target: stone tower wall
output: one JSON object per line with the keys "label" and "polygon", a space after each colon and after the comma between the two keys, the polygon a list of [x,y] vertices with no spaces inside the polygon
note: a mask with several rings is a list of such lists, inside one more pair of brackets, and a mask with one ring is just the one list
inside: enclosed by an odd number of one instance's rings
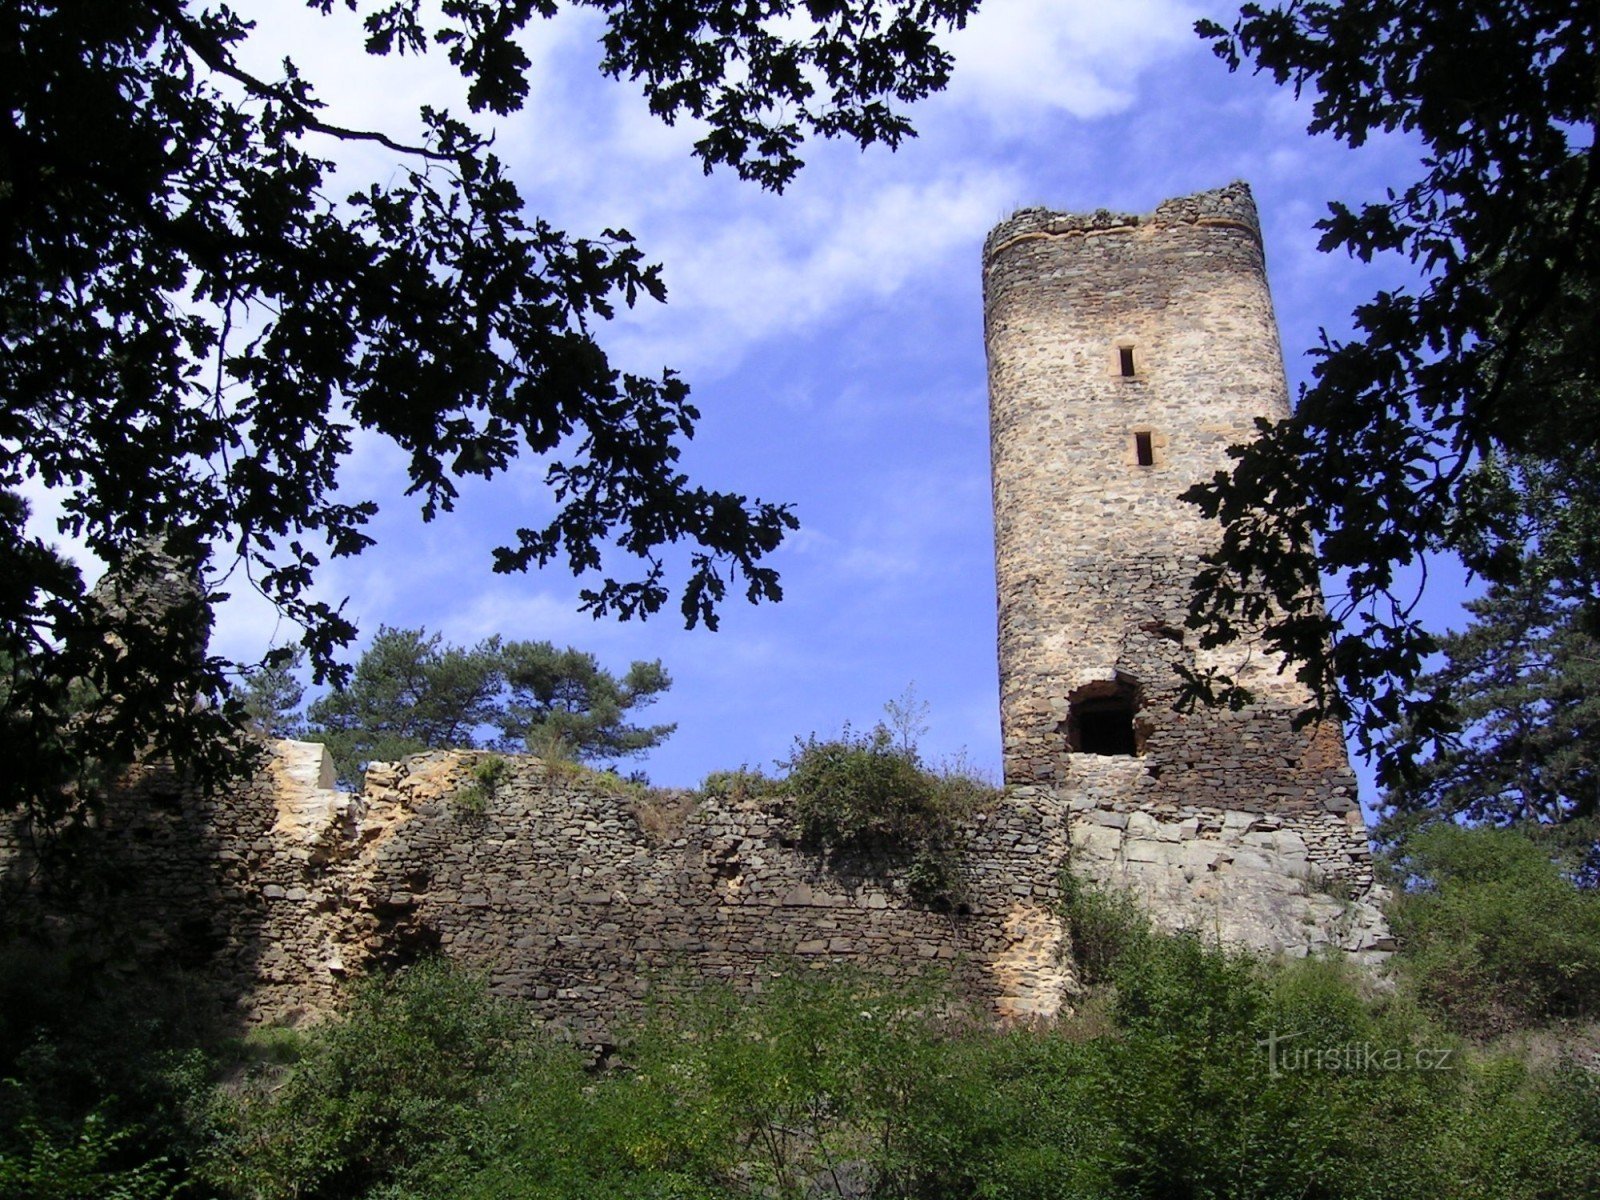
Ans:
{"label": "stone tower wall", "polygon": [[[1138,688],[1144,798],[1267,811],[1350,811],[1355,791],[1338,729],[1325,726],[1294,733],[1288,721],[1309,699],[1301,684],[1250,641],[1223,652],[1202,652],[1184,626],[1192,580],[1218,531],[1178,495],[1230,464],[1226,448],[1251,436],[1255,419],[1288,415],[1286,388],[1255,211],[1247,187],[1237,185],[1163,204],[1150,216],[1056,214],[1028,209],[996,228],[985,246],[985,301],[990,373],[1005,772],[1008,784],[1066,784],[1098,765],[1069,751],[1064,728],[1073,699],[1086,688],[1119,680]],[[1222,667],[1243,678],[1260,702],[1244,712],[1173,712],[1180,680],[1173,664]],[[1136,462],[1138,433],[1149,435],[1152,465]],[[1118,351],[1132,349],[1135,373],[1124,377]]]}
{"label": "stone tower wall", "polygon": [[[1260,844],[1289,849],[1316,881],[1364,896],[1373,885],[1365,834],[1340,729],[1330,723],[1292,728],[1310,696],[1281,662],[1249,637],[1220,651],[1202,650],[1185,626],[1192,581],[1220,531],[1179,495],[1232,464],[1226,449],[1253,436],[1256,419],[1278,420],[1290,412],[1256,209],[1246,185],[1164,202],[1149,216],[1023,210],[994,229],[984,247],[986,341],[989,363],[1005,778],[1014,790],[1053,796],[1073,814],[1080,870],[1134,887],[1178,925],[1202,911],[1236,940],[1269,947],[1282,941],[1259,905],[1238,888],[1220,888],[1208,831],[1251,830]],[[1071,744],[1082,706],[1114,693],[1134,707],[1134,754],[1089,754]],[[1220,669],[1245,683],[1257,700],[1244,710],[1178,709],[1180,669]],[[1233,913],[1216,920],[1218,902]]]}

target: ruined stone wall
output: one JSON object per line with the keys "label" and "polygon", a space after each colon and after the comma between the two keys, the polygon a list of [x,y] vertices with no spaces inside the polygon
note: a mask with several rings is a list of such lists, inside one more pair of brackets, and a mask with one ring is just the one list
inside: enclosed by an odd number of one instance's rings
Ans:
{"label": "ruined stone wall", "polygon": [[108,809],[91,843],[110,888],[84,917],[143,965],[182,965],[215,982],[220,1000],[246,1020],[294,1019],[333,1008],[346,979],[435,950],[488,976],[496,993],[529,1001],[542,1017],[588,1041],[607,1041],[616,1022],[637,1014],[649,989],[709,979],[750,987],[786,966],[838,962],[903,976],[943,970],[961,993],[1003,1018],[1031,1019],[1056,1014],[1069,995],[1070,973],[1056,901],[1068,835],[1053,805],[998,803],[968,828],[962,865],[970,894],[961,908],[943,913],[911,901],[894,863],[835,864],[799,846],[782,802],[707,800],[665,842],[647,833],[634,809],[637,797],[591,773],[517,756],[492,795],[471,796],[475,752],[440,752],[373,767],[361,796],[336,791],[323,747],[280,741],[264,774],[222,799],[203,799],[178,789],[169,772],[146,769]]}
{"label": "ruined stone wall", "polygon": [[[1287,392],[1254,203],[1243,183],[1163,203],[1149,216],[1021,211],[991,232],[984,249],[986,336],[989,361],[1005,781],[1029,794],[1053,795],[1068,814],[1084,874],[1132,885],[1169,924],[1218,927],[1228,939],[1269,950],[1305,940],[1284,923],[1324,925],[1328,912],[1285,911],[1267,892],[1320,888],[1327,909],[1349,896],[1365,901],[1373,884],[1367,845],[1341,732],[1330,723],[1294,730],[1293,717],[1310,702],[1307,690],[1251,637],[1223,650],[1203,650],[1185,624],[1193,579],[1220,531],[1179,495],[1231,465],[1226,448],[1252,437],[1255,419],[1288,416]],[[1253,692],[1257,702],[1241,711],[1177,708],[1181,669],[1230,673]],[[1112,698],[1134,713],[1129,746],[1115,754],[1089,753],[1075,743],[1084,714]],[[1303,848],[1277,859],[1239,840],[1249,832]],[[1239,844],[1229,863],[1213,853],[1224,842]],[[1256,882],[1223,884],[1246,866]]]}
{"label": "ruined stone wall", "polygon": [[[324,747],[278,741],[261,776],[224,797],[202,798],[180,788],[168,770],[143,768],[106,811],[79,858],[98,880],[73,913],[108,944],[113,970],[179,967],[208,982],[216,1003],[242,1022],[299,1020],[332,1010],[350,979],[436,951],[487,976],[495,993],[528,1001],[542,1018],[588,1043],[607,1042],[653,990],[710,980],[757,988],[773,971],[835,962],[907,978],[935,970],[948,974],[957,992],[1004,1020],[1049,1018],[1073,1002],[1071,954],[1058,904],[1061,873],[1071,857],[1090,877],[1140,888],[1159,913],[1186,867],[1200,873],[1207,903],[1190,924],[1206,933],[1251,933],[1253,919],[1276,932],[1262,944],[1292,955],[1330,947],[1363,954],[1375,946],[1370,905],[1326,896],[1316,838],[1270,817],[1242,826],[1235,814],[1185,813],[1157,823],[1138,811],[1118,822],[1111,806],[1075,826],[1052,789],[1017,789],[976,816],[962,834],[963,903],[941,912],[911,900],[902,871],[892,862],[832,863],[798,844],[782,799],[705,800],[665,835],[637,811],[638,796],[592,773],[517,756],[491,794],[473,793],[476,752],[438,752],[372,768],[360,796],[334,790]],[[15,843],[0,852],[13,874],[26,864]]]}

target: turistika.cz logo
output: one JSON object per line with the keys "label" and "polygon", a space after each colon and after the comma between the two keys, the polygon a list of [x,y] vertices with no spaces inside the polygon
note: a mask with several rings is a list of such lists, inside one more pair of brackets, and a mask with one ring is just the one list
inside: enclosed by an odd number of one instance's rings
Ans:
{"label": "turistika.cz logo", "polygon": [[1434,1071],[1453,1069],[1454,1049],[1446,1047],[1402,1047],[1377,1045],[1363,1040],[1331,1045],[1317,1045],[1294,1041],[1304,1034],[1300,1031],[1289,1033],[1273,1032],[1255,1044],[1265,1050],[1269,1075],[1275,1078],[1287,1073],[1304,1072],[1342,1072],[1346,1073],[1415,1070]]}

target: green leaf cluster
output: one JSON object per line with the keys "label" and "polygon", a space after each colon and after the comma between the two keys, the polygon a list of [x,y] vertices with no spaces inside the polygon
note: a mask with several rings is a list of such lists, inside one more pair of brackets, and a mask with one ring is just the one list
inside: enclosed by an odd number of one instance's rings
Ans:
{"label": "green leaf cluster", "polygon": [[916,749],[881,725],[868,734],[854,734],[848,727],[838,739],[797,741],[787,765],[786,788],[803,844],[827,853],[838,862],[903,864],[911,894],[923,902],[947,907],[960,902],[966,890],[959,865],[962,824],[995,798],[995,790],[968,774],[935,772],[924,768]]}
{"label": "green leaf cluster", "polygon": [[[0,807],[59,815],[87,799],[84,765],[151,750],[174,755],[204,781],[242,768],[238,747],[219,754],[215,735],[245,718],[225,701],[225,663],[192,661],[158,640],[111,630],[76,571],[29,529],[19,488],[45,486],[62,498],[62,527],[117,573],[150,541],[179,536],[189,549],[229,548],[215,574],[246,579],[299,627],[318,682],[343,676],[334,654],[357,634],[341,607],[314,587],[326,562],[369,547],[377,500],[348,477],[356,442],[371,437],[397,450],[424,520],[452,510],[465,482],[492,479],[531,459],[551,501],[536,524],[509,530],[491,560],[500,573],[561,564],[579,577],[586,612],[646,617],[675,602],[686,624],[714,626],[731,587],[754,603],[782,596],[769,556],[797,522],[787,506],[701,485],[679,468],[700,416],[681,376],[623,373],[611,363],[598,332],[622,305],[666,298],[661,273],[623,228],[567,233],[529,210],[488,126],[442,108],[421,108],[411,138],[345,124],[289,56],[257,54],[253,21],[207,0],[18,0],[0,9],[0,101],[6,110],[0,209],[0,525],[0,652],[13,664],[0,715],[14,757],[0,788]],[[936,36],[964,22],[977,0],[857,0],[819,5],[784,0],[748,7],[603,0],[602,72],[637,83],[655,116],[704,122],[694,154],[775,190],[793,178],[808,134],[895,145],[912,132],[902,107],[944,86],[952,60]],[[527,38],[564,7],[555,0],[458,0],[431,10],[412,0],[347,0],[364,27],[349,52],[439,58],[460,75],[464,110],[511,120],[529,98]],[[99,723],[73,727],[66,694],[78,679],[118,702]],[[332,157],[342,145],[379,155],[368,177]],[[173,690],[214,703],[172,705]]]}
{"label": "green leaf cluster", "polygon": [[[1412,1002],[1410,988],[1380,990],[1340,961],[1271,963],[1156,930],[1126,914],[1094,987],[1055,1023],[1002,1029],[952,1000],[941,979],[893,980],[870,973],[775,961],[745,989],[659,978],[642,1021],[617,1024],[599,1058],[531,1021],[526,1009],[490,995],[483,979],[431,960],[359,986],[340,1015],[300,1031],[265,1030],[212,1054],[210,1073],[172,1066],[186,1031],[176,1024],[138,1045],[106,1036],[135,1006],[111,1004],[116,993],[40,969],[4,976],[10,1013],[31,992],[41,1020],[0,1028],[0,1181],[21,1195],[162,1196],[170,1186],[224,1200],[589,1200],[738,1200],[834,1197],[856,1200],[1129,1200],[1172,1195],[1221,1200],[1313,1195],[1331,1200],[1495,1200],[1588,1195],[1600,1171],[1600,1084],[1575,1063],[1464,1043]],[[1500,858],[1491,841],[1452,860],[1462,881]],[[122,1101],[106,1093],[138,1078],[165,1083]],[[1094,891],[1078,887],[1067,913],[1083,915]]]}
{"label": "green leaf cluster", "polygon": [[528,751],[556,760],[615,761],[654,747],[674,731],[675,725],[636,726],[626,719],[670,687],[670,678],[659,662],[635,661],[621,678],[601,668],[593,654],[544,642],[487,639],[470,648],[453,646],[422,630],[382,628],[358,661],[348,686],[334,689],[309,705],[302,736],[328,745],[340,780],[354,782],[369,761],[390,761],[428,749],[488,746],[504,751]]}
{"label": "green leaf cluster", "polygon": [[1592,881],[1600,862],[1600,636],[1591,628],[1583,594],[1575,594],[1568,581],[1552,579],[1541,558],[1513,582],[1493,584],[1483,596],[1466,604],[1472,619],[1465,628],[1442,639],[1443,665],[1421,681],[1424,687],[1448,699],[1461,729],[1386,794],[1385,834],[1398,839],[1410,825],[1442,816],[1501,827],[1516,827],[1562,844]]}
{"label": "green leaf cluster", "polygon": [[451,1027],[480,1029],[482,1053],[437,1052],[453,1074],[401,1059],[437,1053],[407,991],[438,988],[438,979],[397,980],[338,1024],[312,1032],[286,1082],[241,1093],[216,1158],[223,1194],[259,1197],[536,1197],[552,1200],[603,1195],[650,1200],[730,1200],[752,1196],[1026,1200],[1320,1196],[1338,1200],[1582,1195],[1600,1167],[1600,1088],[1584,1072],[1466,1047],[1396,995],[1375,994],[1339,963],[1316,960],[1273,967],[1187,937],[1147,933],[1117,958],[1095,1016],[1034,1029],[998,1030],[956,1008],[933,980],[909,987],[849,971],[775,970],[756,992],[672,987],[598,1070],[535,1032],[506,1037],[481,990],[453,992],[453,1001],[480,1014]]}
{"label": "green leaf cluster", "polygon": [[298,1060],[290,1069],[265,1071],[233,1094],[219,1094],[217,1121],[229,1134],[202,1162],[202,1174],[212,1185],[232,1195],[318,1197],[359,1196],[395,1180],[416,1163],[476,1134],[487,1090],[559,1049],[532,1036],[525,1011],[489,998],[481,981],[433,959],[414,965],[402,978],[377,979],[358,989],[342,1019],[307,1034]]}
{"label": "green leaf cluster", "polygon": [[[1200,577],[1190,619],[1211,645],[1263,627],[1267,644],[1291,657],[1322,711],[1350,717],[1361,749],[1376,754],[1382,783],[1401,784],[1430,751],[1443,748],[1460,723],[1438,681],[1418,689],[1438,642],[1421,618],[1409,572],[1433,554],[1454,557],[1492,584],[1554,586],[1579,606],[1584,629],[1600,633],[1600,473],[1600,165],[1595,80],[1600,69],[1600,14],[1571,0],[1470,0],[1448,5],[1395,0],[1319,0],[1313,3],[1247,4],[1232,29],[1204,20],[1197,28],[1233,70],[1248,64],[1308,98],[1311,132],[1329,134],[1355,148],[1381,134],[1404,134],[1423,148],[1418,172],[1360,207],[1330,202],[1320,248],[1360,258],[1400,255],[1416,268],[1413,281],[1376,294],[1353,311],[1354,335],[1315,347],[1313,377],[1290,419],[1261,426],[1259,439],[1234,450],[1236,466],[1191,490],[1188,497],[1225,526],[1223,544]],[[1324,608],[1318,573],[1334,587]]]}

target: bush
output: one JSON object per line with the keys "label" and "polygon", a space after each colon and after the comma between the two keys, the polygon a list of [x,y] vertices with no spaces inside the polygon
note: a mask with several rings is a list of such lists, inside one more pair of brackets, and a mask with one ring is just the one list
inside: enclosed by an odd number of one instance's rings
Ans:
{"label": "bush", "polygon": [[904,1195],[905,1135],[921,1100],[938,1086],[936,1028],[926,1015],[944,1004],[937,990],[905,987],[848,971],[784,971],[754,995],[711,985],[676,994],[623,1040],[611,1069],[588,1075],[547,1059],[524,1071],[488,1110],[475,1144],[491,1148],[480,1156],[444,1152],[408,1176],[403,1194],[418,1198],[580,1200],[602,1197],[650,1200],[820,1199],[831,1196]]}
{"label": "bush", "polygon": [[497,753],[481,756],[470,769],[471,783],[457,791],[454,798],[454,808],[458,815],[470,818],[481,818],[486,815],[490,806],[498,796],[499,787],[511,775],[511,765]]}
{"label": "bush", "polygon": [[798,743],[787,765],[786,791],[792,800],[802,843],[830,854],[864,860],[882,859],[903,864],[910,893],[921,902],[947,907],[963,898],[965,885],[959,874],[959,836],[962,823],[993,798],[994,790],[968,774],[937,774],[924,769],[914,748],[896,745],[890,731],[880,724],[870,734],[855,735],[847,728],[841,738],[820,742],[815,736]]}
{"label": "bush", "polygon": [[0,1151],[0,1200],[170,1200],[178,1190],[167,1162],[160,1158],[130,1166],[116,1166],[122,1144],[135,1136],[132,1129],[112,1129],[99,1112],[88,1115],[76,1130],[52,1130],[30,1116],[17,1123],[6,1140],[12,1145]]}
{"label": "bush", "polygon": [[1402,947],[1395,963],[1405,983],[1426,1006],[1462,1032],[1484,1038],[1562,1018],[1594,1016],[1600,1009],[1600,895],[1576,888],[1538,844],[1513,830],[1469,829],[1441,822],[1408,836],[1394,861],[1402,885],[1387,914]]}
{"label": "bush", "polygon": [[370,980],[358,990],[342,1016],[305,1033],[295,1064],[219,1096],[219,1142],[202,1169],[208,1183],[232,1194],[260,1199],[358,1196],[395,1181],[453,1147],[473,1144],[482,1133],[484,1108],[534,1057],[563,1053],[534,1036],[523,1009],[490,997],[482,981],[435,960],[424,960],[397,976]]}
{"label": "bush", "polygon": [[0,944],[0,1181],[0,1195],[140,1196],[163,1193],[169,1179],[180,1175],[206,1133],[193,1122],[194,1109],[204,1107],[209,1084],[203,1042],[221,1035],[207,1018],[216,1012],[211,994],[182,972],[134,974],[108,969],[106,961],[78,946],[40,946],[17,939]]}
{"label": "bush", "polygon": [[1125,955],[1143,947],[1152,932],[1148,918],[1129,894],[1122,890],[1100,888],[1066,871],[1060,877],[1062,915],[1067,923],[1073,963],[1078,981],[1086,987],[1109,982],[1117,965]]}
{"label": "bush", "polygon": [[779,794],[782,789],[781,783],[773,779],[760,770],[742,766],[736,769],[712,772],[705,777],[698,792],[705,799],[716,799],[737,803]]}
{"label": "bush", "polygon": [[473,981],[434,963],[364,992],[347,1018],[306,1035],[298,1064],[276,1089],[247,1088],[209,1184],[237,1197],[363,1197],[367,1200],[730,1200],[853,1197],[1010,1200],[1321,1197],[1325,1200],[1506,1200],[1586,1194],[1600,1173],[1600,1088],[1593,1077],[1500,1057],[1468,1057],[1412,1003],[1372,992],[1355,971],[1337,960],[1274,965],[1145,927],[1108,965],[1108,1025],[1088,1029],[1071,1018],[1037,1029],[996,1030],[985,1021],[953,1021],[948,997],[936,986],[905,987],[851,971],[777,969],[754,994],[706,986],[675,995],[624,1041],[604,1071],[528,1029]]}

